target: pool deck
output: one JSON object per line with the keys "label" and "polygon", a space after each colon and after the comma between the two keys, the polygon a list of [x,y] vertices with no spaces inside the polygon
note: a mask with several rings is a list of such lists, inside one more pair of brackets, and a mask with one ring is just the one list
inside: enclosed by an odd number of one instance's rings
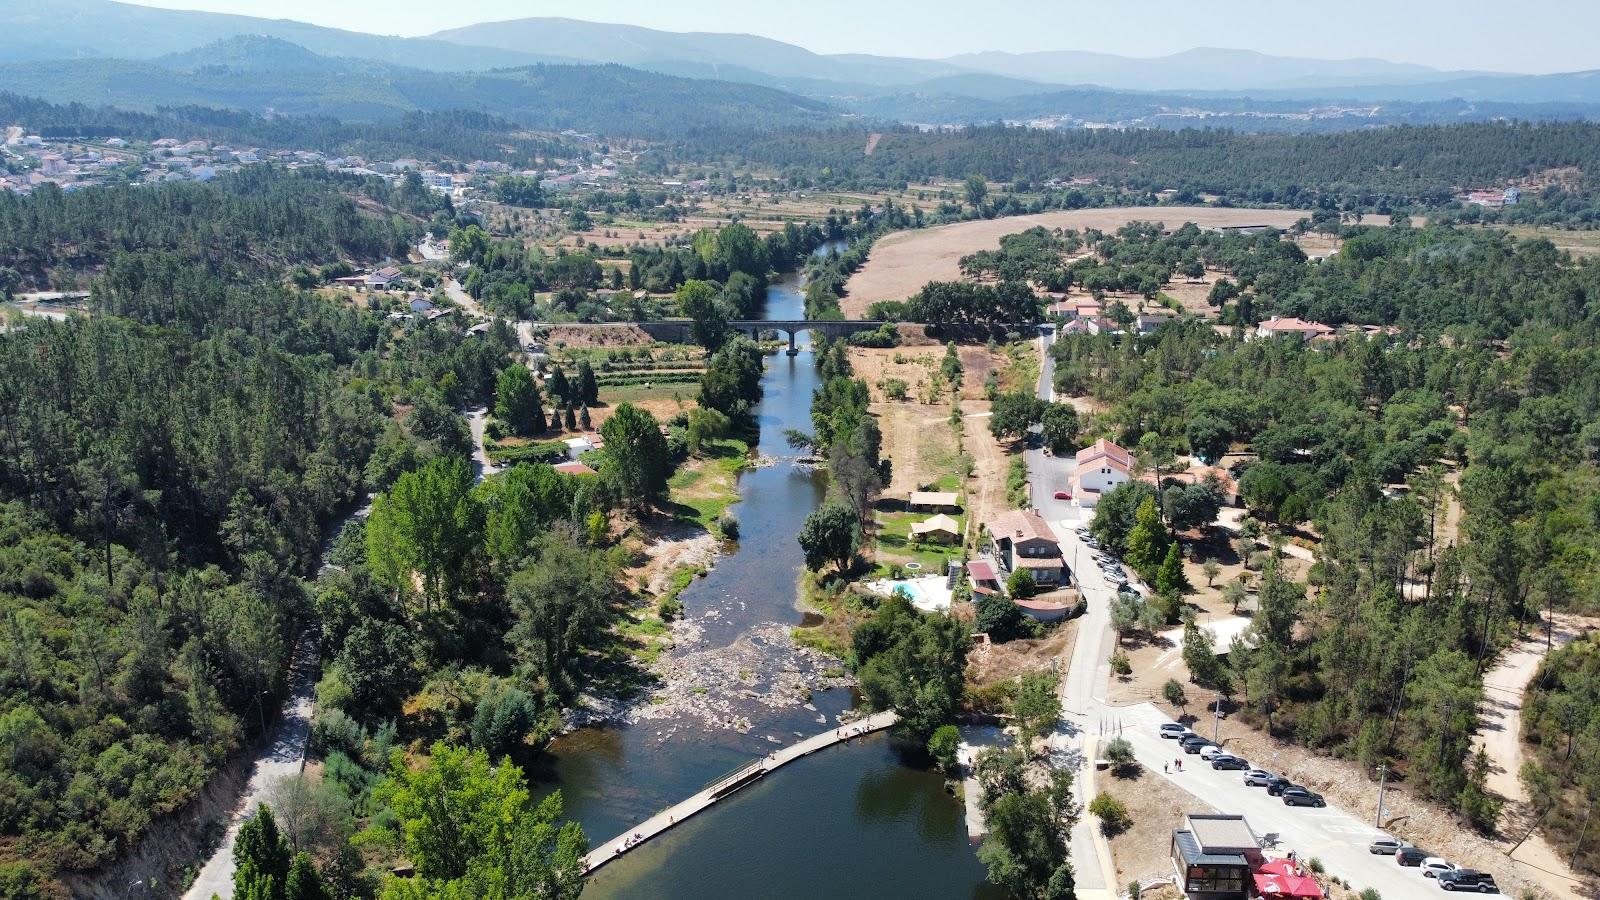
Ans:
{"label": "pool deck", "polygon": [[585,872],[592,872],[601,866],[734,794],[740,789],[791,762],[836,744],[889,728],[899,720],[896,713],[889,711],[875,714],[854,722],[825,731],[773,752],[719,779],[689,798],[661,812],[592,850],[585,859]]}

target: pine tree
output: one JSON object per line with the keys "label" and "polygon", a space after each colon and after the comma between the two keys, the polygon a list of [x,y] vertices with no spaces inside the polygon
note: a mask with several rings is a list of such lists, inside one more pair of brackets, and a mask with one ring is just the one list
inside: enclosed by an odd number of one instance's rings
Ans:
{"label": "pine tree", "polygon": [[581,360],[578,367],[578,400],[585,405],[593,405],[598,403],[598,383],[592,367],[587,360]]}
{"label": "pine tree", "polygon": [[575,412],[573,407],[569,405],[566,407],[564,415],[564,423],[567,431],[577,431],[577,422]]}
{"label": "pine tree", "polygon": [[1181,556],[1177,543],[1169,543],[1164,557],[1156,574],[1155,587],[1160,594],[1181,594],[1190,591],[1190,586],[1183,570]]}
{"label": "pine tree", "polygon": [[303,852],[295,855],[288,874],[282,900],[333,900],[331,893],[318,873],[308,854]]}
{"label": "pine tree", "polygon": [[580,408],[578,421],[583,429],[588,430],[592,428],[592,422],[590,410],[588,405],[585,405]]}
{"label": "pine tree", "polygon": [[279,830],[270,807],[262,806],[256,814],[242,825],[233,848],[235,896],[241,900],[284,900],[284,889],[290,869],[290,852],[287,841]]}
{"label": "pine tree", "polygon": [[553,404],[559,408],[569,406],[573,400],[571,385],[561,366],[555,366],[547,383],[548,392]]}

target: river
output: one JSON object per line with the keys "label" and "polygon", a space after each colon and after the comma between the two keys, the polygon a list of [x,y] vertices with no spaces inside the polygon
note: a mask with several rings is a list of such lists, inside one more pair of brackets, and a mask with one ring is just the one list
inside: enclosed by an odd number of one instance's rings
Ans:
{"label": "river", "polygon": [[[966,838],[961,805],[946,793],[940,776],[905,765],[887,737],[879,736],[830,749],[787,767],[692,820],[600,869],[590,880],[586,898],[742,896],[777,898],[915,895],[930,898],[995,897]],[[581,823],[593,842],[608,839],[775,746],[824,729],[854,704],[850,691],[837,689],[813,693],[812,708],[755,706],[746,732],[672,720],[579,729],[557,740],[532,774],[544,792],[562,789],[567,815]],[[750,642],[757,626],[799,624],[795,587],[803,560],[794,535],[825,493],[824,477],[799,464],[782,438],[785,428],[810,430],[809,405],[818,380],[807,340],[798,356],[770,355],[757,414],[762,432],[755,453],[778,461],[743,471],[739,480],[740,544],[681,595],[687,618],[700,629],[696,651]],[[789,276],[770,285],[764,319],[803,319],[803,297],[798,276]]]}

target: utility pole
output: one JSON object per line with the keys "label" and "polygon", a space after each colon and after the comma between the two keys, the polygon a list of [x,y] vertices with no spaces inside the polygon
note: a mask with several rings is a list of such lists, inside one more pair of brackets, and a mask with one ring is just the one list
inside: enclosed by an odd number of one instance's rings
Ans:
{"label": "utility pole", "polygon": [[1220,746],[1220,692],[1214,692],[1214,735],[1213,742]]}
{"label": "utility pole", "polygon": [[1382,822],[1383,803],[1386,783],[1387,766],[1385,762],[1379,765],[1380,783],[1378,792],[1377,807],[1375,815],[1375,828],[1381,831],[1383,827]]}

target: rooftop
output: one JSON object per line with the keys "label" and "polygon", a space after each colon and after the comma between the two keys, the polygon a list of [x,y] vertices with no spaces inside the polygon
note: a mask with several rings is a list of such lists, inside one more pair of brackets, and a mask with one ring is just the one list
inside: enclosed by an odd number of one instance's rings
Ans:
{"label": "rooftop", "polygon": [[909,500],[911,506],[956,506],[959,502],[959,495],[955,492],[925,491],[916,491],[911,493]]}
{"label": "rooftop", "polygon": [[1057,536],[1043,518],[1031,511],[1013,510],[1001,514],[989,522],[985,526],[996,539],[1008,538],[1014,541],[1024,541],[1040,539],[1055,543],[1059,542]]}
{"label": "rooftop", "polygon": [[1259,848],[1259,841],[1243,815],[1215,814],[1189,814],[1185,818],[1188,829],[1206,852],[1242,852]]}
{"label": "rooftop", "polygon": [[1114,463],[1124,470],[1131,470],[1135,461],[1128,451],[1103,437],[1090,446],[1078,451],[1075,458],[1078,466],[1083,466],[1099,458],[1105,458]]}
{"label": "rooftop", "polygon": [[1217,866],[1233,866],[1244,867],[1249,864],[1243,853],[1219,853],[1207,852],[1191,832],[1186,830],[1176,830],[1174,834],[1174,840],[1186,865]]}

